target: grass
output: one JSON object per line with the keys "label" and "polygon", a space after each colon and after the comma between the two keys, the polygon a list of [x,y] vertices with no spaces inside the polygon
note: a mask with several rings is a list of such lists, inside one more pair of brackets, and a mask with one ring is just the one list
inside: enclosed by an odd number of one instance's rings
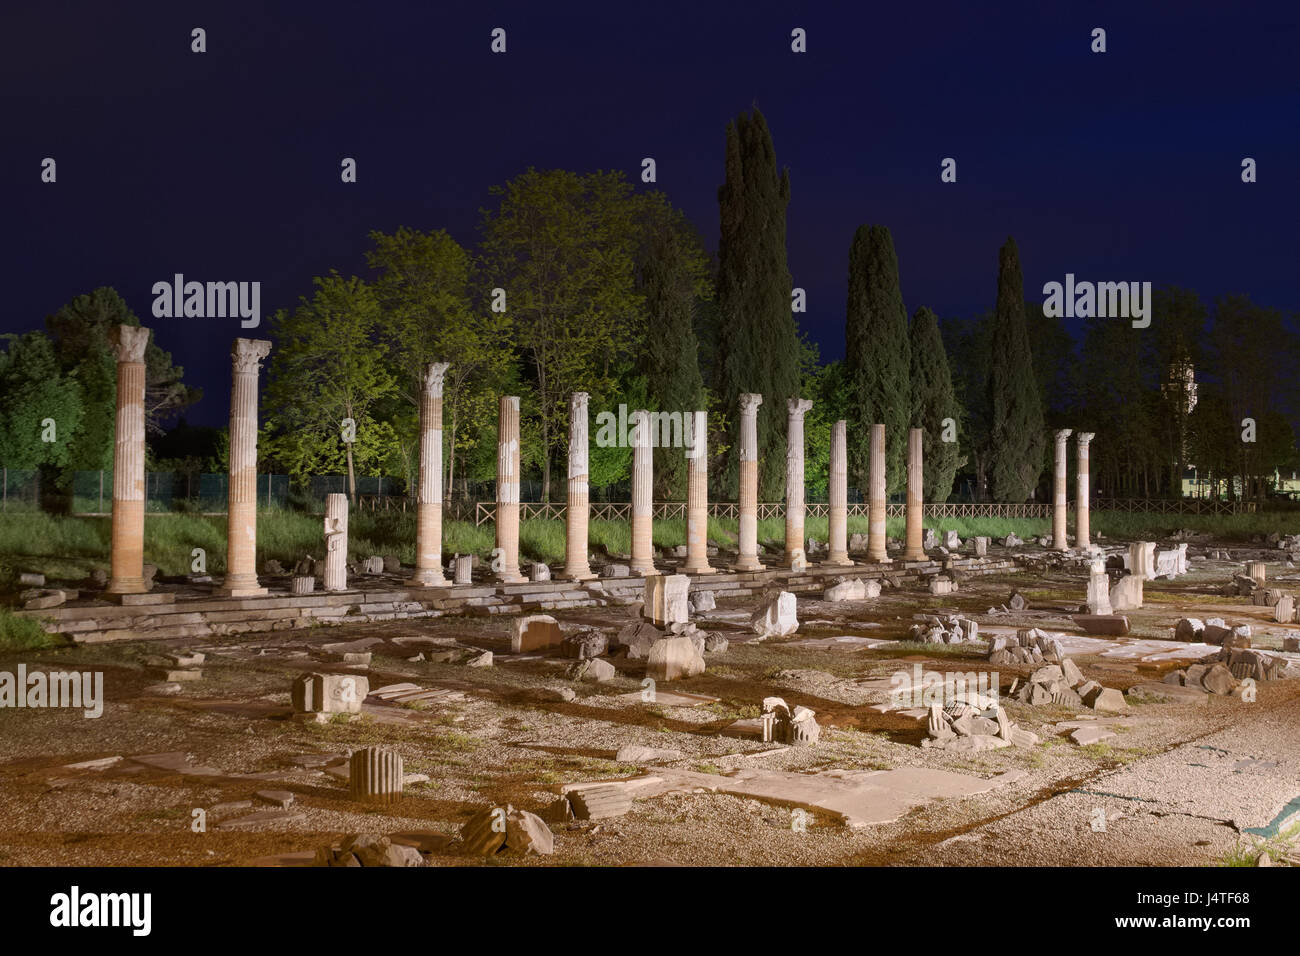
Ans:
{"label": "grass", "polygon": [[36,620],[15,616],[6,608],[0,606],[0,651],[19,651],[44,649],[54,646],[55,642],[51,635],[47,634]]}

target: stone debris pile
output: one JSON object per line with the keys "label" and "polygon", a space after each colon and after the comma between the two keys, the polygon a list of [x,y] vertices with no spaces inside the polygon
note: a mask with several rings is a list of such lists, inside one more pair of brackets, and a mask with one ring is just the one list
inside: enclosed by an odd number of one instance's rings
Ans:
{"label": "stone debris pile", "polygon": [[865,580],[858,578],[845,578],[823,590],[822,601],[833,602],[860,601],[879,597],[881,592],[881,583],[877,580]]}
{"label": "stone debris pile", "polygon": [[1126,706],[1123,694],[1119,690],[1104,687],[1096,681],[1085,679],[1079,667],[1069,658],[1063,658],[1060,664],[1045,664],[1037,669],[1024,682],[1017,678],[1012,684],[1008,694],[1018,701],[1033,706],[1052,704],[1074,708],[1085,706],[1097,711],[1122,712]]}
{"label": "stone debris pile", "polygon": [[922,747],[947,750],[976,751],[1004,748],[1008,746],[1031,747],[1038,743],[1038,736],[1019,727],[1010,720],[1004,708],[993,698],[968,692],[966,700],[953,702],[945,706],[937,703],[930,705],[927,726],[928,737],[922,740]]}
{"label": "stone debris pile", "polygon": [[912,624],[909,630],[908,640],[924,643],[937,644],[953,644],[972,643],[979,640],[977,622],[957,615],[923,615],[921,622]]}
{"label": "stone debris pile", "polygon": [[1229,625],[1221,618],[1211,618],[1205,621],[1192,618],[1183,618],[1178,621],[1174,630],[1174,639],[1194,643],[1204,643],[1228,648],[1237,647],[1251,647],[1252,627],[1247,624]]}
{"label": "stone debris pile", "polygon": [[1059,640],[1040,628],[1026,628],[1018,630],[1014,638],[1003,635],[993,637],[989,643],[989,663],[999,665],[1032,664],[1045,662],[1059,662],[1065,657]]}
{"label": "stone debris pile", "polygon": [[322,867],[415,867],[427,865],[425,857],[417,847],[393,842],[390,837],[378,834],[358,834],[345,837],[342,843],[318,848],[313,866]]}

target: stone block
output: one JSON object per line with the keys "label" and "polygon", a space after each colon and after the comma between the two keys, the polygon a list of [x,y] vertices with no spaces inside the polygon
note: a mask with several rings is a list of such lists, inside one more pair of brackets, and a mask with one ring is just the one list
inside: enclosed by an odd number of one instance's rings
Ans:
{"label": "stone block", "polygon": [[334,714],[339,713],[360,714],[362,703],[369,692],[369,682],[367,677],[348,674],[330,674],[310,673],[301,675],[294,680],[291,691],[291,696],[294,712],[301,713]]}
{"label": "stone block", "polygon": [[556,619],[548,615],[529,615],[516,618],[513,624],[511,652],[519,653],[560,646],[564,636]]}
{"label": "stone block", "polygon": [[687,623],[690,619],[690,605],[689,601],[690,577],[679,573],[678,575],[656,575],[647,577],[645,583],[642,615],[654,625],[662,627],[678,623]]}
{"label": "stone block", "polygon": [[692,677],[704,672],[706,665],[703,657],[689,637],[680,636],[664,637],[652,645],[647,656],[646,676],[656,680],[670,681]]}

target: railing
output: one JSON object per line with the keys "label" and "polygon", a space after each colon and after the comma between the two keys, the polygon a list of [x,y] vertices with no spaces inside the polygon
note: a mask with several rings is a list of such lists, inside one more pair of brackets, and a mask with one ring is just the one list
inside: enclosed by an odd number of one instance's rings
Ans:
{"label": "railing", "polygon": [[[924,505],[924,514],[931,517],[950,518],[983,517],[1028,518],[1049,518],[1052,513],[1052,505],[1039,503],[944,503]],[[520,507],[522,520],[563,520],[567,511],[565,503],[522,502]],[[631,503],[593,503],[589,506],[591,520],[630,521]],[[683,502],[655,502],[651,508],[655,519],[685,519],[687,505]],[[737,520],[740,508],[736,502],[709,502],[709,517]],[[781,502],[761,502],[757,504],[758,519],[782,518],[785,514],[785,504]],[[495,519],[496,502],[477,502],[475,508],[475,523],[478,527]],[[824,502],[810,502],[805,505],[805,514],[810,517],[828,517],[829,505]],[[847,515],[868,517],[869,503],[849,503]],[[905,516],[905,503],[889,503],[887,507],[887,517]]]}
{"label": "railing", "polygon": [[1257,509],[1257,501],[1227,501],[1203,498],[1159,499],[1116,499],[1098,498],[1092,505],[1093,510],[1101,510],[1134,513],[1229,515],[1245,513],[1255,513]]}

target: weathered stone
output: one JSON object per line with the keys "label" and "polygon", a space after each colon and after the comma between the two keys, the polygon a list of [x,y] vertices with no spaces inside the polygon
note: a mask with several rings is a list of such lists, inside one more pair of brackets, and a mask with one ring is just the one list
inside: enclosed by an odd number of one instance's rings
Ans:
{"label": "weathered stone", "polygon": [[676,623],[684,623],[690,621],[690,606],[689,602],[690,576],[683,574],[675,575],[655,575],[646,577],[642,615],[650,622],[661,627]]}
{"label": "weathered stone", "polygon": [[1084,702],[1094,710],[1108,712],[1121,712],[1126,709],[1126,703],[1123,694],[1117,689],[1101,687],[1097,690],[1090,692],[1089,697],[1084,698]]}
{"label": "weathered stone", "polygon": [[703,651],[710,654],[717,653],[723,653],[727,651],[729,647],[729,641],[723,634],[716,632],[705,632],[704,637]]}
{"label": "weathered stone", "polygon": [[1064,681],[1070,687],[1076,687],[1083,682],[1083,676],[1081,671],[1077,664],[1071,659],[1067,657],[1061,661],[1061,669]]}
{"label": "weathered stone", "polygon": [[1274,620],[1279,623],[1290,623],[1294,621],[1295,617],[1295,610],[1294,599],[1289,595],[1282,595],[1274,606]]}
{"label": "weathered stone", "polygon": [[393,802],[401,796],[403,788],[403,761],[400,754],[383,748],[364,748],[353,752],[349,764],[350,793],[353,799],[369,803],[385,804]]}
{"label": "weathered stone", "polygon": [[615,640],[616,647],[625,649],[626,656],[630,659],[645,659],[654,643],[664,637],[664,632],[650,624],[645,622],[639,622],[628,625],[621,630]]}
{"label": "weathered stone", "polygon": [[556,619],[548,615],[530,615],[516,618],[513,624],[512,639],[512,652],[518,653],[559,646],[563,643],[564,636]]}
{"label": "weathered stone", "polygon": [[608,638],[601,632],[594,629],[588,628],[564,637],[561,644],[563,656],[578,659],[594,658],[605,654],[608,649]]}
{"label": "weathered stone", "polygon": [[760,640],[772,637],[785,637],[796,632],[798,628],[798,621],[796,613],[797,603],[795,595],[791,592],[783,591],[771,599],[751,617],[751,628],[760,636]]}
{"label": "weathered stone", "polygon": [[331,674],[312,673],[301,675],[294,680],[291,692],[292,706],[297,713],[321,713],[325,714],[342,713],[360,714],[363,701],[369,692],[369,682],[367,677],[348,674]]}
{"label": "weathered stone", "polygon": [[602,577],[611,578],[630,577],[630,569],[628,565],[622,564],[606,564],[603,568],[601,573]]}
{"label": "weathered stone", "polygon": [[1236,687],[1236,682],[1229,668],[1221,662],[1216,662],[1206,671],[1201,680],[1202,686],[1211,693],[1223,696],[1230,695]]}
{"label": "weathered stone", "polygon": [[617,676],[617,670],[611,662],[598,658],[592,658],[579,663],[586,665],[579,679],[588,682],[602,682],[610,680]]}
{"label": "weathered stone", "polygon": [[823,590],[822,600],[829,602],[837,602],[858,601],[866,599],[866,583],[859,579],[851,578],[841,581]]}
{"label": "weathered stone", "polygon": [[1085,633],[1102,636],[1122,636],[1128,634],[1130,627],[1128,619],[1125,615],[1114,614],[1102,615],[1073,615],[1072,619]]}
{"label": "weathered stone", "polygon": [[929,590],[932,595],[944,595],[958,591],[958,586],[956,582],[944,577],[936,576],[929,580]]}
{"label": "weathered stone", "polygon": [[465,661],[465,666],[480,668],[494,666],[494,659],[493,652],[489,651],[485,651],[471,657]]}
{"label": "weathered stone", "polygon": [[690,607],[693,612],[699,613],[716,609],[716,599],[714,594],[711,590],[703,589],[696,589],[690,593]]}
{"label": "weathered stone", "polygon": [[652,645],[647,656],[646,676],[656,680],[670,681],[692,677],[704,672],[706,667],[703,656],[689,637],[683,636],[674,636],[661,639]]}
{"label": "weathered stone", "polygon": [[30,610],[48,609],[62,605],[66,600],[66,596],[63,590],[57,589],[42,589],[25,601],[23,609]]}
{"label": "weathered stone", "polygon": [[595,820],[622,816],[628,813],[632,806],[632,799],[627,789],[621,786],[596,786],[572,790],[568,795],[575,819],[583,820]]}
{"label": "weathered stone", "polygon": [[1019,611],[1027,608],[1027,601],[1018,591],[1012,593],[1007,602],[1007,607],[1014,611]]}
{"label": "weathered stone", "polygon": [[548,855],[554,852],[553,835],[542,819],[534,814],[507,805],[503,807],[487,807],[472,816],[462,827],[460,837],[463,850],[471,855],[492,856],[502,851],[512,855]]}
{"label": "weathered stone", "polygon": [[615,760],[620,763],[631,763],[638,764],[659,761],[674,760],[682,758],[683,754],[680,750],[655,748],[637,745],[625,745],[616,752]]}
{"label": "weathered stone", "polygon": [[1119,579],[1113,586],[1110,593],[1110,602],[1114,612],[1140,609],[1143,604],[1143,577],[1137,574],[1129,574]]}
{"label": "weathered stone", "polygon": [[1070,739],[1080,746],[1086,746],[1096,744],[1104,740],[1116,737],[1116,733],[1101,726],[1079,727],[1070,734]]}
{"label": "weathered stone", "polygon": [[468,585],[472,584],[473,555],[456,555],[454,559],[454,578],[453,583],[456,585]]}

